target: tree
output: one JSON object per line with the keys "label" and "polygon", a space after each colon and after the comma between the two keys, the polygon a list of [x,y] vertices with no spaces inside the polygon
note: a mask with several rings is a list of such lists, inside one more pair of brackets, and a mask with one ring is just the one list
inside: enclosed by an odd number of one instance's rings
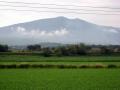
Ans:
{"label": "tree", "polygon": [[54,54],[57,56],[62,56],[63,55],[61,49],[62,48],[57,47],[59,48],[54,48]]}
{"label": "tree", "polygon": [[0,43],[0,52],[7,52],[8,50],[8,45],[1,45]]}
{"label": "tree", "polygon": [[37,45],[28,45],[27,48],[28,50],[35,51],[40,51],[41,49],[41,45],[35,44]]}
{"label": "tree", "polygon": [[86,55],[87,53],[87,46],[85,44],[81,43],[78,47],[78,49],[77,50],[79,51],[77,51],[78,55]]}
{"label": "tree", "polygon": [[101,54],[111,54],[112,52],[113,51],[106,46],[102,46],[101,49]]}
{"label": "tree", "polygon": [[42,51],[43,52],[43,56],[48,57],[50,57],[52,53],[50,49],[51,48],[45,47],[47,48],[43,48]]}

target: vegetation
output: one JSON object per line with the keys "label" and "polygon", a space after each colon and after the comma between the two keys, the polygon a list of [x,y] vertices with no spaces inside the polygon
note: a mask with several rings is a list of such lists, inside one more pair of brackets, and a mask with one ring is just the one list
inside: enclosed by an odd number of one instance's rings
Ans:
{"label": "vegetation", "polygon": [[1,45],[0,43],[0,52],[8,52],[8,45]]}
{"label": "vegetation", "polygon": [[120,73],[120,69],[84,69],[0,69],[0,90],[120,90],[120,79],[119,77]]}
{"label": "vegetation", "polygon": [[[6,46],[2,45],[2,48],[0,52],[0,90],[120,90],[120,85],[119,81],[120,81],[119,77],[120,73],[120,46],[112,45],[108,46],[100,45],[92,45],[78,44],[76,45],[68,45],[57,47],[42,47],[39,45],[31,45],[27,46],[27,49],[21,50],[14,50],[10,49]],[[3,47],[6,48],[6,50],[3,50]],[[11,52],[7,51],[11,50]]]}
{"label": "vegetation", "polygon": [[46,56],[44,57],[57,56],[78,56],[93,55],[114,55],[112,54],[120,55],[120,46],[118,45],[107,45],[109,46],[105,45],[107,46],[103,45],[86,45],[82,43],[80,44],[69,44],[64,46],[56,47],[47,47],[41,48],[41,46],[39,45],[31,45],[27,46],[28,50],[31,51],[35,52],[36,51],[38,52],[39,51],[41,55]]}
{"label": "vegetation", "polygon": [[97,55],[95,56],[106,55],[120,55],[120,45],[86,45],[82,43],[80,44],[70,44],[62,46],[56,47],[41,47],[41,45],[37,44],[33,45],[29,45],[26,47],[27,49],[18,50],[17,52],[13,52],[16,50],[9,49],[12,51],[8,53],[8,46],[6,45],[0,45],[0,52],[7,52],[7,53],[0,53],[1,54],[9,54],[13,55],[11,54],[22,55],[20,54],[25,55],[32,55],[32,54],[36,55],[40,55],[45,57],[56,56],[60,56],[58,57],[65,56],[84,56],[89,55],[93,56]]}
{"label": "vegetation", "polygon": [[55,57],[51,56],[53,57],[47,57],[36,55],[0,55],[0,62],[77,62],[77,63],[81,62],[79,63],[84,62],[114,62],[119,63],[120,61],[120,56],[113,56],[115,55],[111,56],[67,56],[59,57],[53,56]]}
{"label": "vegetation", "polygon": [[33,56],[29,55],[0,55],[0,64],[1,62],[0,67],[3,68],[1,67],[6,68],[10,68],[8,67],[13,68],[63,68],[61,67],[66,68],[94,68],[119,68],[120,66],[120,56],[81,56],[77,57],[79,56],[72,57],[74,56],[54,57],[45,57],[37,55],[31,55]]}
{"label": "vegetation", "polygon": [[28,50],[33,51],[40,51],[41,50],[41,46],[37,44],[35,45],[28,45],[27,48]]}
{"label": "vegetation", "polygon": [[62,69],[66,68],[71,69],[71,68],[75,69],[84,68],[120,68],[120,66],[118,66],[114,64],[110,64],[106,65],[102,64],[93,64],[95,65],[84,64],[78,65],[80,64],[68,64],[70,65],[66,64],[37,64],[23,63],[24,64],[20,63],[22,64],[0,64],[0,69],[9,68],[7,69],[14,68],[57,68]]}

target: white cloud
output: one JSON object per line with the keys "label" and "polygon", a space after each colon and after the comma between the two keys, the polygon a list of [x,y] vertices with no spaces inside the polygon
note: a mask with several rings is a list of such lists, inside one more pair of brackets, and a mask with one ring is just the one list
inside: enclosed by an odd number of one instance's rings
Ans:
{"label": "white cloud", "polygon": [[116,33],[118,33],[118,31],[114,29],[110,29],[109,32]]}
{"label": "white cloud", "polygon": [[106,29],[103,29],[103,31],[111,33],[117,33],[115,34],[119,33],[117,30],[113,29],[108,29],[110,30]]}
{"label": "white cloud", "polygon": [[42,37],[40,36],[49,37],[60,36],[64,36],[68,34],[70,32],[64,28],[65,29],[56,30],[52,31],[40,30],[26,30],[25,28],[21,27],[17,27],[16,32],[20,34],[19,35],[27,36],[32,37],[30,36],[35,37]]}
{"label": "white cloud", "polygon": [[17,32],[21,32],[19,33],[24,32],[25,32],[25,28],[19,27],[17,27]]}
{"label": "white cloud", "polygon": [[60,29],[62,30],[57,30],[53,32],[54,34],[59,36],[68,34],[68,31],[65,29]]}

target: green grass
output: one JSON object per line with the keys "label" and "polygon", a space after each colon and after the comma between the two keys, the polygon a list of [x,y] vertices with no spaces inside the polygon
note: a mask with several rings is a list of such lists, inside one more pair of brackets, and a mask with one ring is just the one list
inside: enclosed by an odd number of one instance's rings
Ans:
{"label": "green grass", "polygon": [[0,90],[120,90],[120,69],[1,69],[0,72]]}
{"label": "green grass", "polygon": [[77,56],[71,57],[73,56],[69,57],[71,56],[66,57],[68,56],[64,57],[66,56],[60,57],[46,57],[35,55],[37,56],[33,55],[0,55],[0,62],[47,62],[45,61],[50,62],[90,62],[88,61],[93,62],[120,62],[120,56]]}
{"label": "green grass", "polygon": [[84,65],[82,64],[89,65],[93,65],[97,64],[106,65],[114,64],[115,65],[119,65],[120,67],[120,62],[64,62],[60,61],[62,62],[0,62],[0,64],[47,64],[60,65]]}
{"label": "green grass", "polygon": [[[32,69],[28,68],[30,69],[0,69],[0,90],[120,90],[120,69],[116,68],[117,69],[103,69],[105,68],[99,69],[39,69]],[[108,65],[112,64],[120,66],[120,56],[85,56],[65,57],[44,57],[36,55],[0,55],[0,64],[44,64],[50,64],[48,65],[54,64],[54,65],[58,64],[67,65],[65,64],[72,65],[79,65],[84,64],[84,65],[88,64],[93,65],[98,64]]]}
{"label": "green grass", "polygon": [[23,63],[32,64],[54,64],[56,65],[60,64],[65,65],[63,64],[67,65],[66,64],[68,65],[71,64],[69,65],[84,64],[92,65],[95,64],[93,65],[98,64],[102,64],[106,65],[111,64],[119,65],[120,67],[120,56],[84,56],[68,57],[44,57],[36,55],[0,55],[0,64],[19,64]]}

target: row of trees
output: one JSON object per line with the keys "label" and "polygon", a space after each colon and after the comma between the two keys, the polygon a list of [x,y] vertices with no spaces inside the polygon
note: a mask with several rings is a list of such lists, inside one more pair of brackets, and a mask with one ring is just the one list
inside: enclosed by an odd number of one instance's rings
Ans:
{"label": "row of trees", "polygon": [[58,47],[54,47],[50,48],[52,47],[41,48],[41,46],[39,45],[31,45],[27,46],[27,49],[31,51],[39,51],[43,54],[41,55],[48,56],[54,56],[52,55],[59,56],[71,56],[86,55],[105,55],[117,53],[120,54],[120,46],[110,45],[111,46],[99,45],[86,45],[82,43],[82,44],[71,45],[67,45]]}
{"label": "row of trees", "polygon": [[[30,52],[38,52],[43,55],[46,56],[72,56],[87,55],[106,55],[119,54],[120,56],[120,45],[108,45],[110,46],[102,45],[86,45],[82,43],[82,44],[67,45],[56,47],[41,47],[41,45],[28,45],[27,47],[27,51]],[[9,50],[9,49],[8,45],[1,45],[0,43],[0,52],[8,52]]]}

